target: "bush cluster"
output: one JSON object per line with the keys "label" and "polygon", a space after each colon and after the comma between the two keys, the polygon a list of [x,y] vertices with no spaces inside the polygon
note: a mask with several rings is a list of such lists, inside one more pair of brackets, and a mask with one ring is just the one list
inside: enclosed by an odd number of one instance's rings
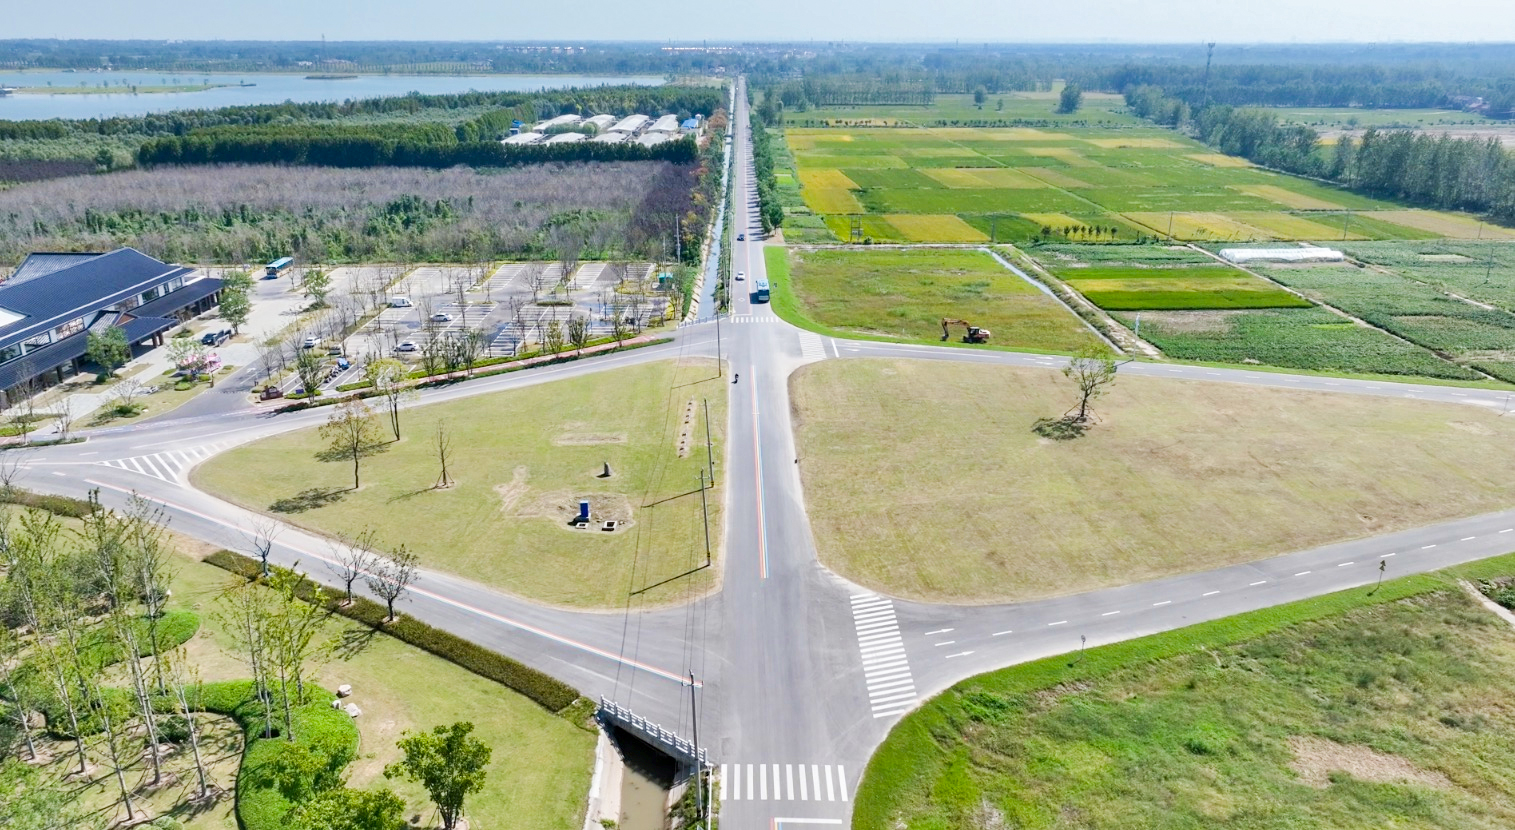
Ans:
{"label": "bush cluster", "polygon": [[[450,633],[408,617],[387,624],[383,622],[387,612],[383,605],[358,597],[351,606],[342,606],[340,595],[326,598],[325,606],[328,610],[393,636],[406,643],[422,649],[481,676],[517,691],[557,714],[574,703],[580,696],[577,690],[535,669],[479,646]],[[256,561],[224,549],[210,555],[205,561],[248,579],[257,579],[261,566]],[[297,590],[302,598],[310,601],[318,585],[306,579]]]}
{"label": "bush cluster", "polygon": [[84,518],[94,510],[88,501],[65,496],[37,493],[12,487],[8,488],[0,487],[0,503],[17,505],[42,510],[68,518]]}

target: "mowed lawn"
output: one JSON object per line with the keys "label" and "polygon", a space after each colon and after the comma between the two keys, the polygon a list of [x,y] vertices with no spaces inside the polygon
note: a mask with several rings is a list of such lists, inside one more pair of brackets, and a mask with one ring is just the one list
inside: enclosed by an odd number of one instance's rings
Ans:
{"label": "mowed lawn", "polygon": [[[594,760],[594,735],[511,690],[427,653],[337,617],[319,635],[348,643],[316,670],[314,680],[328,690],[343,684],[353,685],[352,701],[363,711],[356,723],[361,736],[360,756],[348,767],[349,785],[362,788],[388,787],[407,800],[407,815],[435,816],[423,787],[406,781],[383,779],[383,767],[401,757],[396,743],[403,733],[464,720],[475,723],[475,736],[493,748],[484,791],[468,797],[468,816],[477,827],[568,830],[581,827]],[[210,564],[184,559],[174,563],[177,572],[172,586],[176,600],[199,609],[203,627],[185,646],[205,682],[247,678],[245,659],[238,654],[232,634],[214,612],[218,595],[237,580]],[[187,823],[193,828],[235,830],[230,798]],[[234,763],[217,783],[229,789],[234,781]]]}
{"label": "mowed lawn", "polygon": [[[353,534],[372,526],[387,546],[403,544],[419,554],[424,567],[445,571],[544,602],[574,606],[621,607],[629,591],[672,580],[642,596],[649,604],[680,601],[713,585],[716,568],[673,580],[704,560],[704,536],[698,474],[706,465],[703,406],[708,399],[715,456],[721,457],[726,420],[726,380],[717,378],[714,361],[661,362],[403,411],[402,440],[362,462],[363,489],[353,492],[351,463],[316,459],[325,446],[313,428],[260,441],[213,458],[194,473],[198,487],[244,505],[327,534]],[[444,422],[454,449],[449,471],[458,484],[447,490],[433,489],[439,474],[434,445],[437,422]],[[591,499],[594,516],[631,522],[615,532],[568,529],[581,497]],[[712,538],[720,539],[722,497],[719,490],[709,500]],[[680,458],[679,443],[687,431],[687,454]],[[598,478],[606,461],[614,477]]]}
{"label": "mowed lawn", "polygon": [[1515,423],[1482,409],[1394,399],[1316,394],[1225,384],[1123,376],[1095,407],[1098,423],[1081,439],[1056,443],[1031,433],[1035,419],[1063,414],[1075,401],[1072,385],[1059,371],[913,361],[849,360],[808,365],[792,380],[799,454],[809,512],[822,562],[850,579],[888,594],[929,601],[979,603],[1061,595],[1231,564],[1515,505]]}
{"label": "mowed lawn", "polygon": [[[799,312],[819,324],[833,329],[921,341],[941,341],[941,318],[963,319],[992,331],[991,345],[1070,352],[1097,341],[1081,322],[1059,302],[1011,272],[982,251],[949,249],[818,249],[790,250],[790,288],[797,300]],[[960,340],[964,329],[954,326],[952,342]]]}
{"label": "mowed lawn", "polygon": [[1341,594],[1089,651],[1078,661],[1054,658],[971,678],[929,702],[898,725],[871,761],[856,797],[854,827],[863,830],[959,828],[1100,828],[1107,830],[1246,828],[1253,830],[1429,830],[1434,827],[1490,830],[1515,826],[1515,712],[1506,702],[1515,671],[1515,631],[1456,588],[1389,583],[1377,598]]}

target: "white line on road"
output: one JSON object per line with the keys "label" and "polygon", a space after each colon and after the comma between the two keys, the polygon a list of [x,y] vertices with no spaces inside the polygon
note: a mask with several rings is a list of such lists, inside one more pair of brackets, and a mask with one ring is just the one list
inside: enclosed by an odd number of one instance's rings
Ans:
{"label": "white line on road", "polygon": [[1397,555],[1396,553],[1387,553],[1389,554],[1384,554],[1382,558],[1386,558],[1393,557]]}
{"label": "white line on road", "polygon": [[1065,620],[1048,623],[1048,627],[1055,626],[1065,624],[1069,621]]}
{"label": "white line on road", "polygon": [[1425,550],[1429,549],[1434,548],[1438,545],[1434,544],[1423,546],[1422,546],[1421,550]]}
{"label": "white line on road", "polygon": [[1262,580],[1250,583],[1249,586],[1256,586],[1265,584],[1268,580]]}
{"label": "white line on road", "polygon": [[956,654],[946,655],[946,659],[951,659],[957,657],[967,656],[972,654],[975,652],[971,651],[964,651]]}
{"label": "white line on road", "polygon": [[1310,574],[1313,571],[1308,570],[1300,572],[1293,574],[1297,577]]}
{"label": "white line on road", "polygon": [[954,628],[945,628],[929,632],[927,632],[922,636],[930,636],[947,633],[951,632],[955,630]]}
{"label": "white line on road", "polygon": [[1500,534],[1515,532],[1515,528],[1511,528],[1505,529],[1499,531]]}
{"label": "white line on road", "polygon": [[1215,595],[1221,593],[1217,590],[1207,592],[1202,595],[1203,597],[1207,597]]}
{"label": "white line on road", "polygon": [[1100,616],[1107,616],[1116,615],[1122,612],[1118,610],[1113,611],[1105,612]]}
{"label": "white line on road", "polygon": [[1336,567],[1347,567],[1356,563],[1349,561],[1347,562],[1339,563]]}
{"label": "white line on road", "polygon": [[1153,607],[1157,607],[1164,606],[1169,604],[1173,601],[1161,601],[1156,603],[1153,603]]}
{"label": "white line on road", "polygon": [[1460,540],[1464,542],[1467,541],[1473,540],[1477,538],[1476,536],[1468,536],[1470,537],[1465,537]]}
{"label": "white line on road", "polygon": [[995,632],[990,635],[996,637],[1011,634],[1013,633],[1013,630],[1006,630],[1005,631]]}
{"label": "white line on road", "polygon": [[953,640],[941,642],[933,644],[937,647],[954,644],[957,641]]}

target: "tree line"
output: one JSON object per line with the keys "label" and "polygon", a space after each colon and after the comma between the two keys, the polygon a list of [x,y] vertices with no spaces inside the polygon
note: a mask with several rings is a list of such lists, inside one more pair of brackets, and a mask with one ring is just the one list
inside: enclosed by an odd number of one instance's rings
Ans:
{"label": "tree line", "polygon": [[278,131],[221,131],[148,140],[137,152],[137,161],[141,166],[200,164],[281,164],[341,167],[423,167],[439,169],[462,165],[472,167],[502,167],[560,162],[662,161],[684,164],[693,162],[699,153],[692,136],[652,146],[631,142],[612,144],[589,142],[525,145],[506,145],[496,141],[459,142],[449,133],[444,140],[421,137],[396,138],[380,134],[364,135],[358,128],[331,134],[302,130],[283,135]]}
{"label": "tree line", "polygon": [[763,117],[756,117],[749,120],[760,209],[760,217],[765,234],[782,224],[783,216],[783,208],[778,199],[777,188],[774,140],[765,126]]}
{"label": "tree line", "polygon": [[1307,126],[1281,123],[1276,114],[1268,110],[1214,105],[1192,112],[1187,103],[1146,85],[1127,91],[1126,100],[1137,115],[1188,131],[1219,151],[1291,173],[1330,180],[1365,193],[1431,208],[1485,213],[1500,222],[1515,222],[1515,161],[1496,139],[1460,138],[1408,130],[1367,130],[1359,140],[1344,135],[1330,148],[1321,145],[1319,133]]}

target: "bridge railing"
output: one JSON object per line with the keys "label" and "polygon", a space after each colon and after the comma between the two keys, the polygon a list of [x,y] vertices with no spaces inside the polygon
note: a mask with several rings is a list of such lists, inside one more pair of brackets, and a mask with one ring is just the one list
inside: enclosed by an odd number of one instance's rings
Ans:
{"label": "bridge railing", "polygon": [[708,766],[708,751],[702,748],[696,748],[692,742],[637,714],[613,701],[600,697],[597,716],[613,725],[617,726],[684,763],[704,767]]}

